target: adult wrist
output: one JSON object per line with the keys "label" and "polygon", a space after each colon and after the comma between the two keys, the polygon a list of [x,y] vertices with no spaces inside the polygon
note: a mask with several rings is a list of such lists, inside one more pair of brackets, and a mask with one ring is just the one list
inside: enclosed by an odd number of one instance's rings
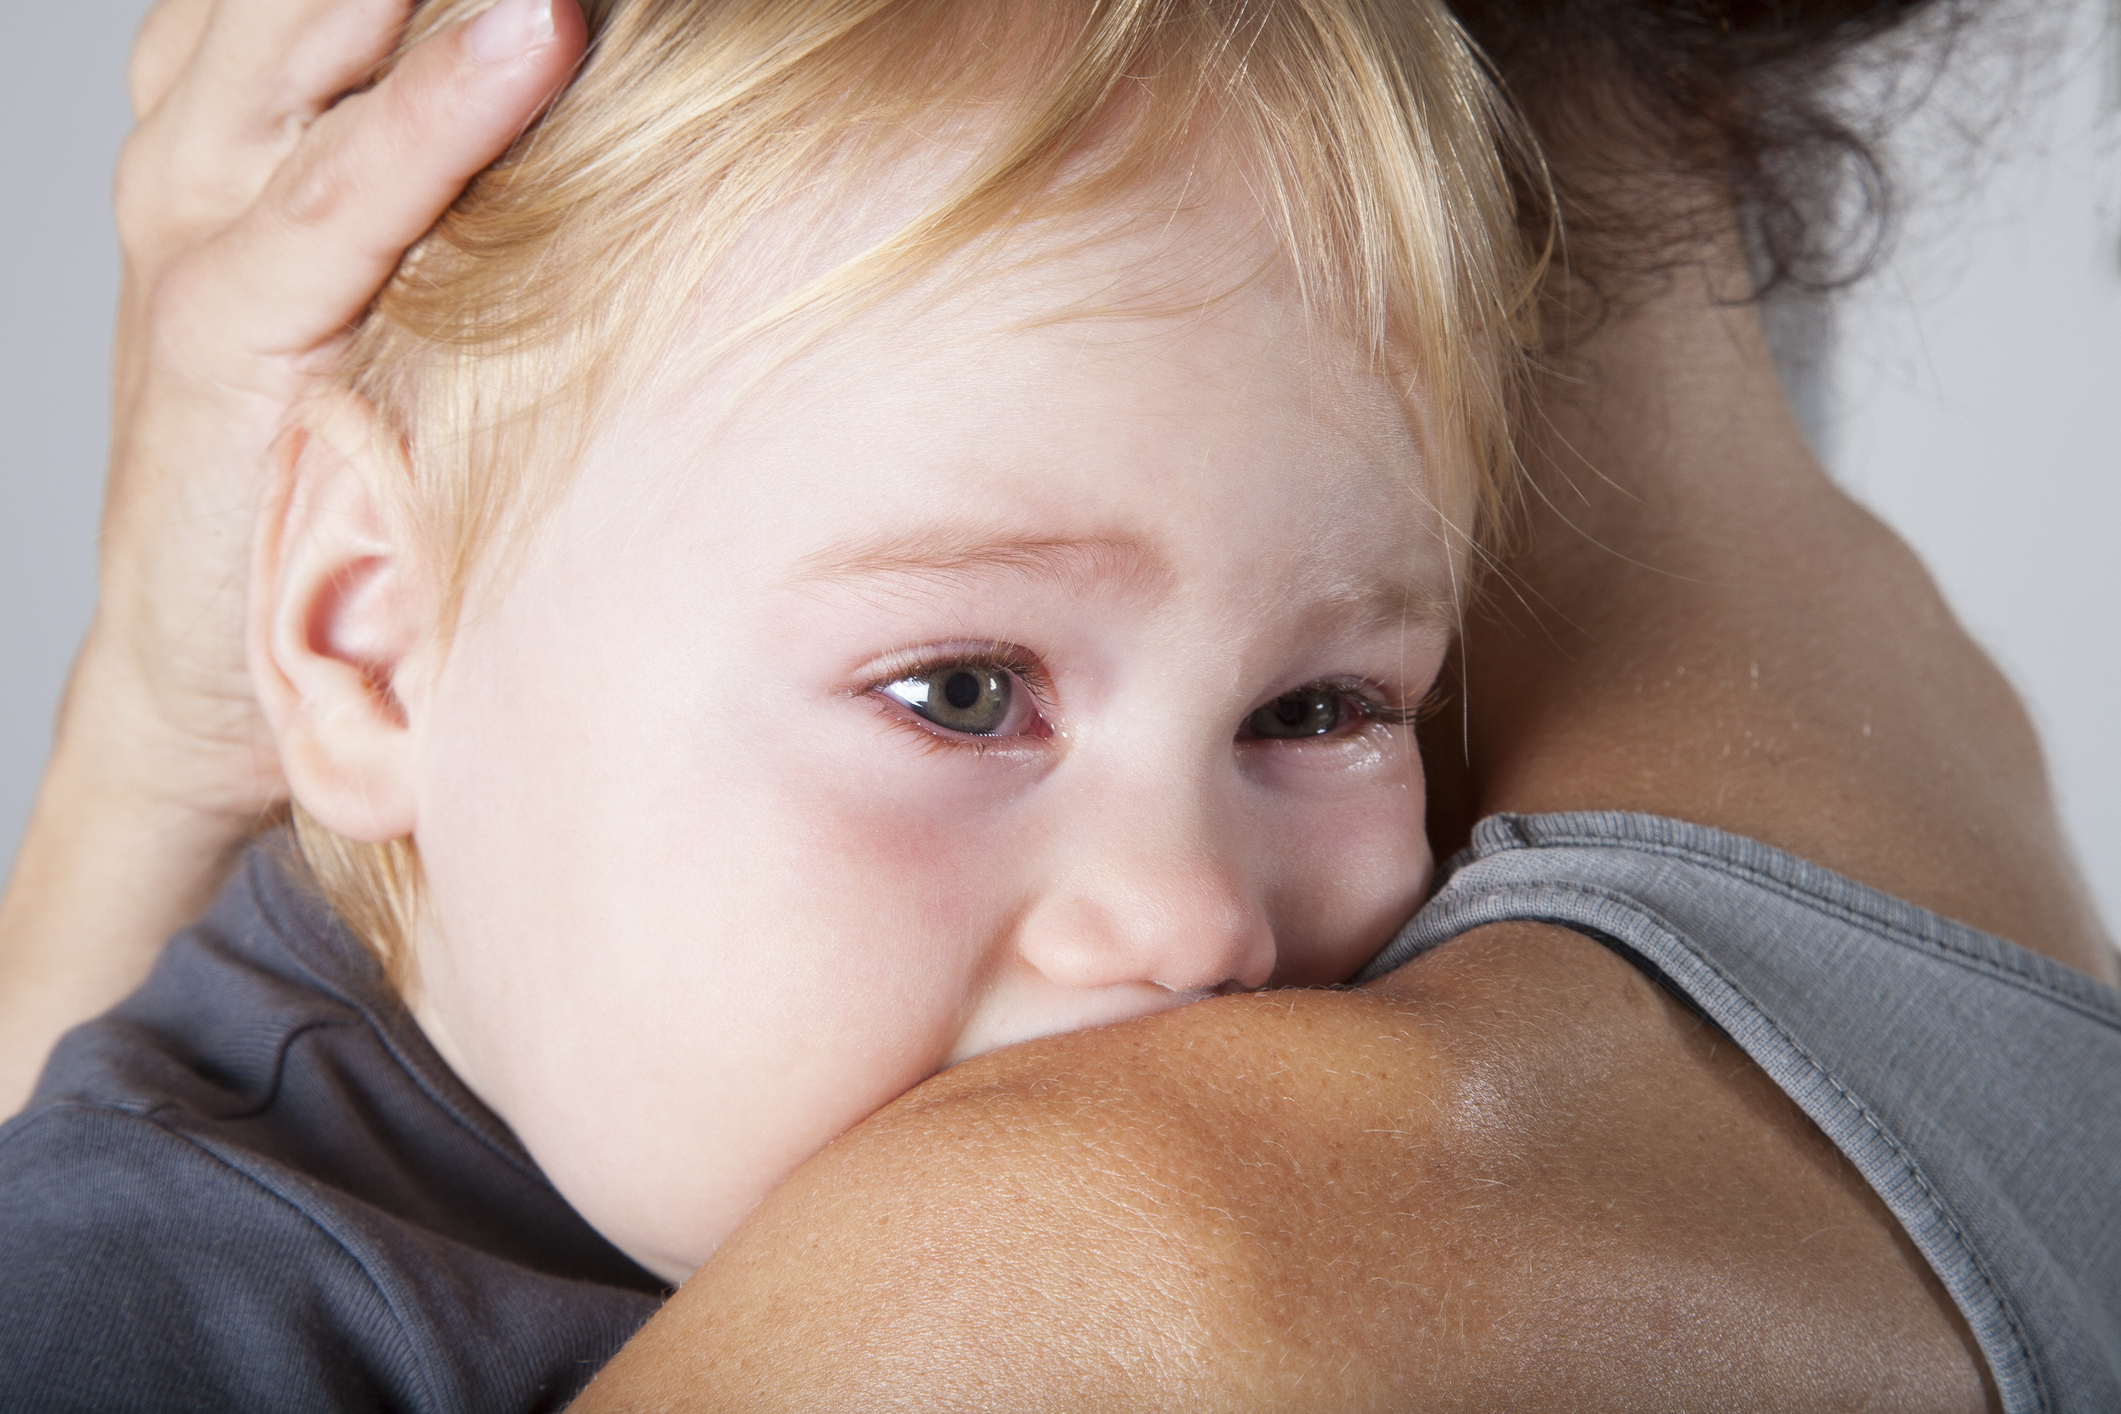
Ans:
{"label": "adult wrist", "polygon": [[187,785],[211,751],[192,761],[111,699],[102,664],[83,651],[33,809],[0,895],[0,1118],[22,1103],[51,1046],[65,1030],[115,1004],[143,981],[165,937],[200,914],[227,877],[263,814],[232,809],[243,792],[225,788],[208,799]]}
{"label": "adult wrist", "polygon": [[197,852],[213,853],[243,839],[285,796],[276,758],[243,678],[165,668],[161,683],[131,646],[131,637],[111,625],[100,610],[72,669],[57,714],[45,790],[116,820],[128,820],[191,843]]}

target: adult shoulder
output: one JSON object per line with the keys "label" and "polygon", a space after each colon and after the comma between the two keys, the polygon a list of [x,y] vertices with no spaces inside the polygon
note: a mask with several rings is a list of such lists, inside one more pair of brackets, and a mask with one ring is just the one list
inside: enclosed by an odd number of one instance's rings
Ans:
{"label": "adult shoulder", "polygon": [[949,1072],[844,1138],[790,1181],[590,1389],[582,1408],[611,1407],[651,1390],[685,1408],[878,1406],[899,1398],[925,1407],[1156,1408],[1639,1407],[1984,1408],[1981,1365],[1951,1306],[1880,1201],[1799,1111],[1721,1036],[1600,945],[1564,929],[1513,923],[1480,929],[1402,968],[1377,989],[1232,997],[1133,1024],[1011,1048]]}

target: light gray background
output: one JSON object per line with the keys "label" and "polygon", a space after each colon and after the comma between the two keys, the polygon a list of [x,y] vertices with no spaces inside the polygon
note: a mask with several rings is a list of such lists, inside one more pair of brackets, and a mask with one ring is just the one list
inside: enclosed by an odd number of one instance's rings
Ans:
{"label": "light gray background", "polygon": [[14,58],[0,93],[0,340],[0,857],[10,859],[33,796],[64,672],[92,608],[96,524],[107,443],[107,363],[119,265],[108,207],[111,166],[130,121],[124,85],[124,55],[147,0],[74,0],[66,5],[7,2],[5,12]]}
{"label": "light gray background", "polygon": [[2111,931],[2121,925],[2121,0],[2069,0],[2029,8],[2038,26],[2015,43],[1968,55],[1893,143],[1912,205],[1890,265],[1837,302],[1822,455],[1839,480],[1916,546],[1969,631],[1993,654],[2027,701],[2045,742],[2061,810]]}
{"label": "light gray background", "polygon": [[[2026,695],[2047,742],[2059,796],[2082,862],[2110,922],[2121,921],[2121,518],[2121,52],[2112,0],[2071,0],[2068,33],[2043,51],[2003,123],[1980,109],[1993,84],[1955,108],[1949,94],[1895,140],[1919,200],[1889,267],[1830,309],[1834,341],[1806,398],[1824,460],[1920,550],[1962,618]],[[6,276],[0,300],[0,404],[6,461],[0,475],[0,859],[10,858],[32,798],[65,668],[92,606],[96,515],[106,443],[106,363],[117,272],[107,201],[109,166],[127,126],[123,55],[146,0],[78,0],[68,5],[11,5],[8,16],[18,62],[0,93],[0,245]],[[1986,133],[1975,148],[1954,127],[1970,113]]]}

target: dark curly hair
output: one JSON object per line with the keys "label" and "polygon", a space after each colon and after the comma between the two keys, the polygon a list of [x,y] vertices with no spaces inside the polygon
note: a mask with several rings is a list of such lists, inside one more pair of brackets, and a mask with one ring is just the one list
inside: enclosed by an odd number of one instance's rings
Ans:
{"label": "dark curly hair", "polygon": [[[1451,0],[1460,21],[1485,52],[1547,151],[1568,261],[1600,283],[1664,267],[1706,217],[1726,222],[1735,209],[1753,247],[1756,292],[1830,290],[1861,275],[1876,258],[1889,230],[1890,188],[1876,145],[1882,114],[1853,115],[1835,102],[1836,87],[1861,49],[1897,30],[1941,58],[1973,0]],[[1676,174],[1715,180],[1693,184],[1705,196],[1691,209],[1672,204],[1669,181],[1648,211],[1630,180]],[[1528,192],[1524,210],[1541,223],[1554,213],[1546,192]]]}

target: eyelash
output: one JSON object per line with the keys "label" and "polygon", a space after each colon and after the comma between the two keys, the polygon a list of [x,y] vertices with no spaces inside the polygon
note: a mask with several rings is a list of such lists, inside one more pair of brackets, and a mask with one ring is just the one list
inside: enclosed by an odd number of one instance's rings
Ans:
{"label": "eyelash", "polygon": [[[1051,681],[1035,655],[1015,645],[995,642],[973,647],[914,650],[886,659],[859,691],[859,695],[876,697],[879,702],[889,702],[878,690],[893,683],[953,668],[1008,672],[1029,692],[1035,710],[1044,718],[1053,709]],[[1322,679],[1293,688],[1326,687],[1342,694],[1364,721],[1394,728],[1412,728],[1442,705],[1444,690],[1440,682],[1418,701],[1388,705],[1389,695],[1379,684],[1368,680]],[[896,706],[882,713],[889,726],[911,733],[920,744],[930,750],[963,750],[981,756],[1001,743],[995,738],[953,732]]]}
{"label": "eyelash", "polygon": [[[1394,728],[1411,728],[1430,715],[1441,700],[1439,686],[1411,704],[1402,698],[1396,706],[1382,700],[1392,696],[1381,685],[1366,679],[1328,679],[1308,681],[1288,690],[1291,694],[1313,688],[1325,688],[1339,693],[1356,711],[1364,721]],[[1262,737],[1247,740],[1268,740]]]}
{"label": "eyelash", "polygon": [[1413,727],[1428,712],[1429,698],[1425,697],[1408,706],[1403,700],[1397,707],[1377,699],[1385,694],[1373,683],[1345,684],[1328,680],[1315,685],[1341,689],[1366,719],[1393,727]]}

